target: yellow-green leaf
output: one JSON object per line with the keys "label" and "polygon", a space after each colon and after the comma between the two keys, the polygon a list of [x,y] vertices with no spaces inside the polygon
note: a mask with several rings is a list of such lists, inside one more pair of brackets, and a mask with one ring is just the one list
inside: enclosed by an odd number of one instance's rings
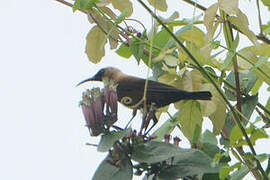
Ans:
{"label": "yellow-green leaf", "polygon": [[104,57],[105,53],[105,49],[104,46],[102,47],[104,40],[105,39],[105,42],[107,42],[107,40],[104,38],[107,36],[105,36],[104,32],[102,32],[98,26],[94,26],[90,31],[87,36],[86,41],[87,39],[85,53],[86,53],[90,61],[96,64],[97,63],[101,61],[102,57]]}
{"label": "yellow-green leaf", "polygon": [[156,9],[161,11],[166,12],[168,8],[166,1],[167,0],[147,0],[151,6],[155,7]]}
{"label": "yellow-green leaf", "polygon": [[128,0],[112,0],[112,3],[113,7],[121,12],[125,12],[123,11],[126,10],[128,12],[127,17],[131,16],[132,12],[133,14],[133,10],[132,3]]}
{"label": "yellow-green leaf", "polygon": [[180,37],[195,44],[195,45],[199,47],[203,47],[205,45],[205,41],[204,39],[205,35],[203,31],[198,28],[194,26],[192,26],[189,30],[185,31],[184,32],[180,34]]}
{"label": "yellow-green leaf", "polygon": [[238,0],[220,0],[219,3],[219,7],[223,10],[228,14],[231,15],[235,15],[239,9],[238,8]]}
{"label": "yellow-green leaf", "polygon": [[179,62],[179,59],[176,57],[172,55],[168,54],[166,56],[165,54],[164,60],[167,65],[172,66],[177,66]]}
{"label": "yellow-green leaf", "polygon": [[193,137],[194,131],[195,133],[196,126],[200,128],[201,131],[202,121],[202,117],[200,108],[200,104],[196,101],[189,100],[184,102],[182,107],[180,111],[178,116],[178,120],[181,125],[181,130],[185,136],[186,137],[191,141]]}
{"label": "yellow-green leaf", "polygon": [[239,10],[237,12],[237,16],[232,16],[228,18],[230,22],[236,26],[242,33],[246,35],[253,44],[258,45],[257,38],[255,34],[250,30],[248,26],[249,26],[249,24],[247,16]]}
{"label": "yellow-green leaf", "polygon": [[159,81],[166,84],[172,85],[172,84],[178,76],[174,74],[171,74],[167,73],[169,74],[165,74],[159,77],[158,80]]}
{"label": "yellow-green leaf", "polygon": [[[88,18],[91,24],[92,23],[98,23],[102,30],[106,32],[106,38],[110,39],[109,40],[111,50],[117,48],[118,44],[119,34],[119,32],[112,22],[111,22],[107,20],[103,17],[101,16],[97,10],[93,9],[88,11]],[[110,11],[110,9],[103,7],[101,9],[109,13]],[[105,42],[106,41],[102,42],[105,43]]]}
{"label": "yellow-green leaf", "polygon": [[208,116],[210,115],[210,117],[209,117],[212,122],[214,128],[213,128],[215,136],[216,135],[218,135],[223,128],[224,126],[226,114],[226,106],[216,89],[215,89],[213,85],[209,84],[203,84],[201,88],[202,92],[203,91],[207,90],[210,91],[213,97],[212,97],[211,101],[199,101],[201,105],[201,110],[202,108],[203,115]]}
{"label": "yellow-green leaf", "polygon": [[[258,63],[259,59],[257,58],[255,53],[259,54],[258,53],[262,50],[254,51],[254,47],[248,47],[243,49],[238,52],[241,56],[241,57],[238,56],[238,63],[241,70],[245,70],[248,71],[254,66]],[[254,73],[266,83],[269,85],[270,85],[270,67],[269,62],[265,62],[265,64],[254,69],[253,68],[253,73]],[[240,58],[242,57],[244,57],[245,58]]]}
{"label": "yellow-green leaf", "polygon": [[208,8],[205,12],[204,20],[204,24],[206,28],[207,32],[206,36],[206,40],[207,42],[212,41],[212,39],[217,28],[218,27],[213,25],[214,23],[215,18],[217,13],[218,5],[217,3],[213,5]]}

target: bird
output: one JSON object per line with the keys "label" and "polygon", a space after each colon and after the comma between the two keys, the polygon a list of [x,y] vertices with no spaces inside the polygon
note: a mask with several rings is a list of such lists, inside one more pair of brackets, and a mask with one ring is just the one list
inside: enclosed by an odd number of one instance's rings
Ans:
{"label": "bird", "polygon": [[[149,112],[153,109],[155,110],[173,103],[177,102],[181,100],[211,100],[212,94],[208,91],[200,91],[192,92],[181,90],[175,87],[159,82],[145,79],[125,74],[117,68],[113,67],[107,67],[99,70],[94,76],[84,80],[80,82],[77,86],[89,81],[103,81],[104,79],[108,79],[114,82],[117,86],[116,90],[117,94],[118,101],[122,104],[134,110],[133,117],[135,116],[138,109],[146,108],[146,111]],[[154,124],[158,123],[154,114],[150,117],[153,118]],[[145,89],[145,83],[147,86]],[[148,123],[146,126],[148,126],[149,122]]]}

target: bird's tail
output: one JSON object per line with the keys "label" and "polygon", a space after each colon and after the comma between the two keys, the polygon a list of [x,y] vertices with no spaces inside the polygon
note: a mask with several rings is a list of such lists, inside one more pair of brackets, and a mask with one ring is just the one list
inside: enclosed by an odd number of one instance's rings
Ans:
{"label": "bird's tail", "polygon": [[184,99],[197,100],[211,100],[212,95],[211,92],[207,91],[200,91],[196,92],[187,92],[185,96],[184,95]]}

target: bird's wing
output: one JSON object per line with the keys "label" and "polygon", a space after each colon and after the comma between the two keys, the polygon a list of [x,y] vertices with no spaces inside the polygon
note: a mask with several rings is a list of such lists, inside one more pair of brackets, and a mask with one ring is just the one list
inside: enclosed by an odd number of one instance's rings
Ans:
{"label": "bird's wing", "polygon": [[[178,95],[182,92],[184,93],[186,91],[182,91],[172,86],[171,86],[161,83],[149,80],[148,82],[146,95],[147,103],[148,104],[154,103],[155,104],[159,107],[161,107],[177,101],[181,99],[181,96]],[[138,78],[134,77],[129,77],[124,79],[123,79],[119,82],[118,87],[118,97],[119,101],[126,105],[128,105],[127,103],[123,103],[124,100],[128,100],[129,97],[133,101],[128,101],[130,107],[138,103],[142,98],[144,94],[145,79]]]}

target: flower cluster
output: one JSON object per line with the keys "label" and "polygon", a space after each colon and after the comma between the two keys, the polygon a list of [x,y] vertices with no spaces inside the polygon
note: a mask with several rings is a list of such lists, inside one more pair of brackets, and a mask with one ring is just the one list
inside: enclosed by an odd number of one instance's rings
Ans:
{"label": "flower cluster", "polygon": [[116,86],[111,83],[108,83],[101,91],[100,88],[94,88],[90,90],[89,89],[84,92],[82,96],[82,100],[80,101],[80,105],[82,109],[86,122],[86,125],[89,129],[91,137],[92,136],[97,136],[102,133],[106,131],[106,127],[110,127],[113,123],[117,121],[117,99]]}

